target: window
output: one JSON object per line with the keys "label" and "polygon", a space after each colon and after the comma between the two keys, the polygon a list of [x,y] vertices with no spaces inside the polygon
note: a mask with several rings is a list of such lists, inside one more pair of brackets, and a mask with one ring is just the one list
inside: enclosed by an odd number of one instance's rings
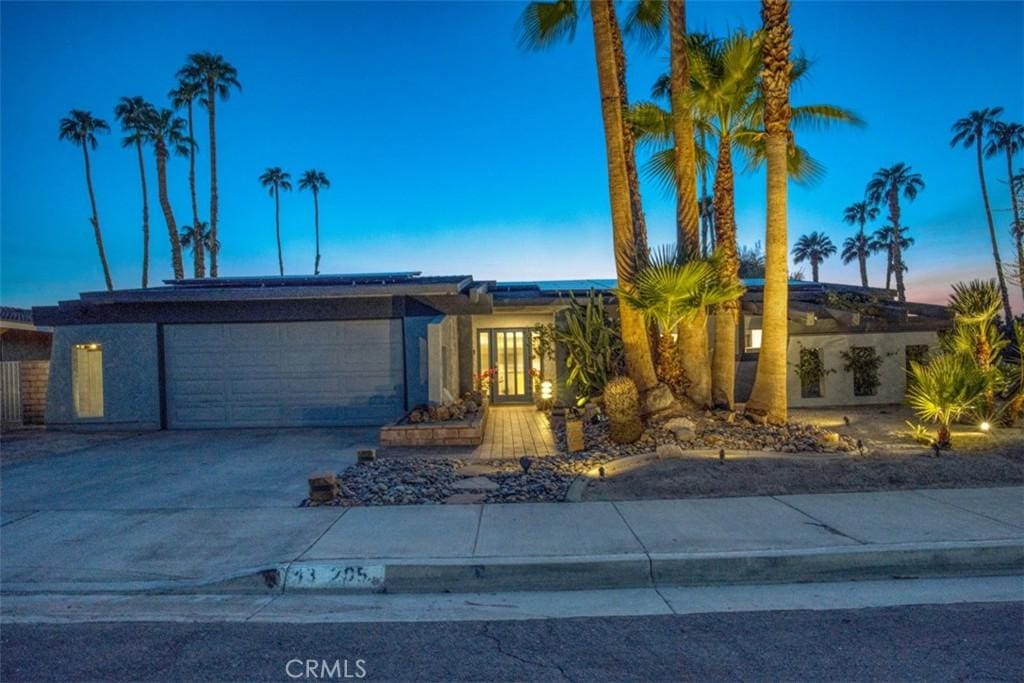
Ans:
{"label": "window", "polygon": [[801,383],[801,398],[819,398],[823,396],[822,389],[822,382],[825,372],[821,350],[814,348],[800,348],[800,357],[798,371]]}
{"label": "window", "polygon": [[74,345],[72,349],[72,387],[75,413],[77,417],[85,418],[96,417],[103,417],[104,413],[103,382],[103,360],[102,345],[94,343]]}
{"label": "window", "polygon": [[744,338],[744,351],[748,353],[753,352],[757,352],[760,350],[762,341],[762,317],[758,316],[751,316],[746,319]]}
{"label": "window", "polygon": [[476,373],[479,377],[484,372],[490,368],[490,352],[489,348],[490,334],[489,330],[478,331],[478,341],[477,356]]}

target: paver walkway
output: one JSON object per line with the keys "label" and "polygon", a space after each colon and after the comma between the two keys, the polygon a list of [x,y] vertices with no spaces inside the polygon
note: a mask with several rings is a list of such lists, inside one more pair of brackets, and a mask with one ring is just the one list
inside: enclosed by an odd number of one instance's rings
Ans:
{"label": "paver walkway", "polygon": [[483,443],[473,451],[473,457],[483,459],[516,458],[523,456],[546,456],[555,455],[558,451],[548,419],[544,414],[532,406],[490,406]]}

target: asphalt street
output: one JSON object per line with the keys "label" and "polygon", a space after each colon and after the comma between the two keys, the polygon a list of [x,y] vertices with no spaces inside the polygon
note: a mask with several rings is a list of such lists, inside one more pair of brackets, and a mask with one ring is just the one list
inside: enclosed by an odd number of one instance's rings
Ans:
{"label": "asphalt street", "polygon": [[822,611],[777,611],[659,616],[462,622],[285,624],[257,623],[174,623],[4,624],[0,633],[0,677],[5,681],[119,681],[123,680],[272,681],[357,679],[374,680],[788,680],[929,680],[1024,681],[1024,603],[965,603]]}

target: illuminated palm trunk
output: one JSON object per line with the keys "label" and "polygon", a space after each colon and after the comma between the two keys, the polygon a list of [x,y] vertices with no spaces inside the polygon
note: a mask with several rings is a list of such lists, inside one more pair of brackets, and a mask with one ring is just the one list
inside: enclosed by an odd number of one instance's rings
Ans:
{"label": "illuminated palm trunk", "polygon": [[[714,194],[716,238],[717,247],[722,259],[722,271],[719,277],[728,282],[738,282],[739,269],[736,237],[734,179],[731,156],[731,139],[724,135],[719,140],[718,157],[713,190]],[[715,406],[728,409],[733,409],[736,362],[736,341],[739,304],[736,299],[718,306],[714,316],[715,334],[712,361],[712,401]]]}

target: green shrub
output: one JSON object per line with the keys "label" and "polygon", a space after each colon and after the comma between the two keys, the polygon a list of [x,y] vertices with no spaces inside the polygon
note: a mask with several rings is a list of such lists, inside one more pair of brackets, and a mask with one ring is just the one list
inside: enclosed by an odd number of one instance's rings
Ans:
{"label": "green shrub", "polygon": [[609,436],[615,443],[632,443],[639,439],[643,430],[640,415],[639,393],[633,380],[627,377],[617,377],[608,382],[604,391],[604,409],[609,421]]}

